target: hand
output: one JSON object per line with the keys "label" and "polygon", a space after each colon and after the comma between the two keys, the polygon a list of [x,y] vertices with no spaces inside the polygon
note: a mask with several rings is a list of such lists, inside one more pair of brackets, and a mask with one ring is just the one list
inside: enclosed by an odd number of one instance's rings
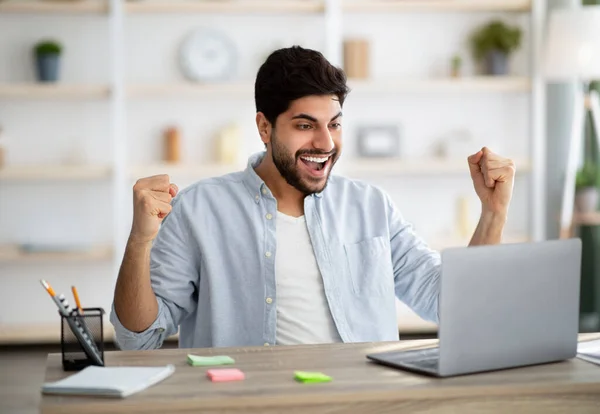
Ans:
{"label": "hand", "polygon": [[515,165],[513,161],[493,153],[487,147],[483,147],[480,151],[468,157],[469,167],[475,190],[482,203],[483,213],[501,214],[505,215],[507,214],[512,195],[515,173]]}
{"label": "hand", "polygon": [[144,243],[151,242],[157,235],[160,225],[163,220],[171,211],[172,207],[170,203],[178,192],[178,187],[171,183],[168,175],[158,175],[150,177],[144,178],[137,181],[133,188],[134,204],[133,224],[130,236],[130,240],[138,243]]}

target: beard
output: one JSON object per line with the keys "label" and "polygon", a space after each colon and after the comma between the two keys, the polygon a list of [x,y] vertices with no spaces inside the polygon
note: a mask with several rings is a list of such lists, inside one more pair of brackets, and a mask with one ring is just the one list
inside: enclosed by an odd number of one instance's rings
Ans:
{"label": "beard", "polygon": [[[325,152],[317,150],[299,150],[295,154],[291,154],[283,144],[278,139],[273,128],[271,135],[271,139],[272,159],[278,171],[288,184],[292,186],[305,195],[308,195],[321,192],[326,188],[332,168],[339,157],[337,147],[329,152]],[[331,156],[329,170],[325,177],[313,177],[307,174],[303,174],[298,167],[298,162],[301,155]]]}

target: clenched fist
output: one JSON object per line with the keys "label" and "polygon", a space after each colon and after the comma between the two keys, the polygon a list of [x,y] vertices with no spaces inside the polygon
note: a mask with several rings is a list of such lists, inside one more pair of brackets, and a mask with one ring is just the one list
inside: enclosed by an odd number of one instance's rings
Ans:
{"label": "clenched fist", "polygon": [[483,211],[490,213],[494,213],[507,214],[512,195],[516,169],[513,161],[495,154],[486,147],[476,153],[468,157],[469,166],[475,190],[482,203]]}
{"label": "clenched fist", "polygon": [[171,183],[168,175],[159,175],[145,178],[143,178],[137,181],[133,188],[134,210],[133,221],[130,240],[142,243],[151,242],[157,235],[162,220],[170,213],[172,208],[171,202],[178,192],[178,187]]}

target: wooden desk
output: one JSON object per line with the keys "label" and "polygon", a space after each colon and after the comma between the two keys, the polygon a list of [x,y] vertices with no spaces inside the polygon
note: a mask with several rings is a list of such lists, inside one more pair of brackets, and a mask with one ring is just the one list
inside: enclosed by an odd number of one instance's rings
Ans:
{"label": "wooden desk", "polygon": [[[600,367],[578,359],[558,363],[445,379],[430,378],[381,366],[368,361],[364,354],[371,352],[433,346],[437,341],[422,340],[401,342],[306,346],[203,349],[193,349],[194,354],[211,355],[231,355],[236,361],[235,366],[246,372],[246,380],[240,382],[212,383],[205,377],[206,368],[187,366],[186,355],[192,350],[172,349],[149,351],[116,351],[106,353],[107,365],[154,365],[176,364],[176,372],[169,378],[151,388],[123,399],[42,395],[41,413],[227,413],[259,413],[311,414],[323,412],[332,413],[397,413],[401,412],[422,413],[517,413],[600,413]],[[293,379],[294,370],[321,371],[333,377],[334,382],[317,384],[300,384]],[[69,375],[61,370],[60,354],[50,354],[47,362],[46,381],[53,381]],[[600,335],[585,335],[583,339],[600,338]]]}

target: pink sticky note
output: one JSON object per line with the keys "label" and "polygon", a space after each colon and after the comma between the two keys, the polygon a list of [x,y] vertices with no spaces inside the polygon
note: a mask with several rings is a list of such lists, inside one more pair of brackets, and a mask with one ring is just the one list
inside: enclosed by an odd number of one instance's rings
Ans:
{"label": "pink sticky note", "polygon": [[243,380],[245,377],[244,373],[238,369],[209,369],[207,372],[208,379],[209,377],[212,382],[219,382],[232,381]]}

